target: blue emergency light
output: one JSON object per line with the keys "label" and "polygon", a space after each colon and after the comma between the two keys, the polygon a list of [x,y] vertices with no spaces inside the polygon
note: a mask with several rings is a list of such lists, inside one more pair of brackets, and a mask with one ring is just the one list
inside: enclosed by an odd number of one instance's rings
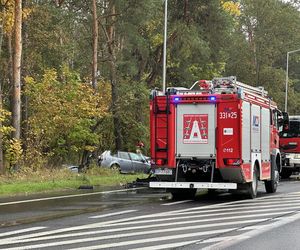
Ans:
{"label": "blue emergency light", "polygon": [[214,96],[210,96],[209,99],[211,101],[216,101],[216,97]]}
{"label": "blue emergency light", "polygon": [[174,102],[177,102],[181,99],[179,97],[175,97],[174,100]]}

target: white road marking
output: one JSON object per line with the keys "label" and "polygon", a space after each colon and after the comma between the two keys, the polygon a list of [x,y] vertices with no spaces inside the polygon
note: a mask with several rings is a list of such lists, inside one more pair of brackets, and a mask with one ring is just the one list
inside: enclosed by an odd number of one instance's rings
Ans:
{"label": "white road marking", "polygon": [[[197,218],[201,218],[210,216],[214,216],[212,215],[198,215],[194,216],[184,216],[173,218],[175,217],[167,218],[155,219],[151,220],[135,221],[124,222],[120,223],[110,224],[110,226],[122,226],[138,224],[147,223],[156,223],[162,221],[168,221],[176,219],[177,220],[185,220],[190,219],[194,220]],[[295,211],[289,211],[287,212],[277,212],[258,214],[250,214],[238,216],[231,216],[219,218],[215,218],[203,219],[200,221],[204,222],[208,222],[221,220],[240,219],[245,218],[243,219],[249,218],[266,216],[268,217],[272,215],[285,215]]]}
{"label": "white road marking", "polygon": [[261,204],[264,205],[281,204],[284,202],[285,204],[290,203],[297,203],[300,201],[298,200],[290,200],[286,201],[280,200],[276,200],[272,201],[260,202],[255,203],[251,203],[247,204],[248,203],[242,204],[233,204],[226,206],[231,208],[234,207],[241,207],[256,206],[254,207],[261,205]]}
{"label": "white road marking", "polygon": [[[106,222],[94,223],[75,227],[65,228],[44,232],[20,236],[8,239],[6,242],[10,242],[14,240],[19,240],[29,238],[46,236],[48,235],[62,233],[70,231],[75,231],[94,228],[101,228],[115,226],[125,226],[145,223],[149,223],[154,222],[157,226],[157,222],[171,221],[175,219],[177,220],[190,219],[195,220],[196,218],[200,218],[212,216],[216,216],[216,214],[204,214],[208,211],[203,211],[203,214],[190,216],[182,216],[174,218],[175,217],[167,218],[162,218],[158,219],[158,218],[151,220],[144,220],[148,218],[153,218],[154,216],[158,217],[175,216],[177,214],[163,214],[165,213],[150,215],[140,216],[129,218],[114,220]],[[239,219],[243,219],[263,216],[278,215],[285,215],[295,211],[291,211],[279,212],[257,214],[249,214],[242,216],[228,216],[224,218],[217,218],[203,219],[197,221],[199,222],[209,222],[221,220]],[[182,221],[178,221],[177,224],[182,224]],[[293,209],[293,206],[288,208]],[[219,210],[223,210],[222,208]]]}
{"label": "white road marking", "polygon": [[60,196],[50,197],[35,199],[23,200],[10,202],[0,203],[0,206],[10,205],[26,203],[43,201],[50,200],[62,199],[75,197],[88,196],[100,194],[105,194],[123,192],[128,192],[137,190],[141,189],[145,189],[145,187],[142,187],[138,188],[122,189],[118,190],[104,191],[99,192],[87,193],[82,194],[68,195]]}
{"label": "white road marking", "polygon": [[[245,213],[249,213],[249,211],[253,212],[253,208],[252,206],[250,207],[249,205],[249,208],[241,207],[243,208],[229,208],[219,209],[215,209],[204,211],[196,211],[181,213],[173,214],[177,216],[180,215],[184,215],[199,214],[199,213],[203,215],[206,214],[210,214],[213,216],[224,215],[228,215],[238,213],[240,214]],[[300,209],[300,201],[298,202],[297,202],[296,206],[288,206],[287,208],[285,204],[284,204],[273,206],[268,205],[264,206],[255,206],[255,208],[261,208],[254,211],[257,212],[255,213],[270,211],[274,211],[274,207],[279,208],[280,208],[280,211],[285,210],[291,210]],[[215,212],[223,211],[220,213],[215,213]],[[225,212],[227,211],[233,211],[231,212]],[[268,208],[266,209],[263,208]]]}
{"label": "white road marking", "polygon": [[[106,228],[116,226],[118,227],[101,231],[110,232],[131,230],[128,228],[118,228],[122,225],[140,224],[146,222],[152,222],[156,223],[157,219],[153,220],[137,221],[134,220],[148,219],[146,218],[173,216],[184,212],[194,210],[197,214],[201,210],[204,217],[216,215],[217,214],[205,215],[203,213],[208,213],[212,211],[206,209],[216,208],[217,211],[233,210],[237,210],[238,203],[241,210],[246,208],[240,207],[245,205],[254,207],[252,211],[256,213],[258,212],[255,208],[270,207],[264,205],[270,203],[270,197],[263,197],[255,199],[259,201],[257,205],[253,200],[246,201],[236,201],[205,206],[197,208],[183,209],[174,210],[170,212],[165,212],[148,215],[138,216],[115,220],[73,227],[54,230],[46,232],[35,233],[9,238],[6,243],[11,244],[15,243],[14,240],[18,240],[25,239],[25,241],[30,240],[41,240],[41,238],[32,238],[67,232],[95,228]],[[133,229],[155,227],[165,225],[178,225],[195,223],[199,222],[202,223],[206,221],[212,221],[237,218],[247,218],[263,216],[278,215],[286,216],[287,214],[295,211],[260,214],[254,214],[250,216],[235,216],[222,218],[218,218],[207,220],[180,221],[171,223],[147,225],[142,226],[130,227]],[[290,206],[281,210],[289,210],[293,208],[298,208],[298,206],[290,207],[294,204],[282,204],[283,202],[288,203],[296,203],[298,202],[286,201],[286,196],[273,196],[273,198],[272,207],[286,206]],[[179,219],[195,218],[195,216],[185,216],[181,217],[159,219],[162,221],[174,219],[173,220]],[[298,193],[294,193],[288,194],[289,197],[298,198],[300,193]],[[211,227],[215,224],[201,224],[202,228],[207,227]],[[269,220],[272,218],[265,218],[258,220],[256,222]],[[277,197],[279,205],[273,204]],[[226,225],[230,225],[229,221]],[[74,240],[72,242],[67,244],[72,244]],[[122,191],[128,191],[127,189]],[[271,209],[267,209],[264,212]],[[92,249],[98,249],[97,247]],[[89,249],[85,247],[84,249]],[[221,223],[214,223],[217,224]]]}
{"label": "white road marking", "polygon": [[112,216],[126,214],[126,213],[130,213],[138,211],[139,210],[126,210],[124,211],[123,211],[112,213],[100,215],[94,216],[88,217],[90,218],[94,218],[92,219],[97,218],[103,218]]}
{"label": "white road marking", "polygon": [[186,246],[198,242],[198,240],[194,240],[192,241],[187,241],[176,243],[162,244],[146,247],[133,248],[130,250],[156,250],[167,249],[171,249]]}
{"label": "white road marking", "polygon": [[282,220],[271,223],[259,229],[250,231],[240,235],[232,240],[232,239],[225,240],[213,245],[203,248],[201,248],[205,250],[222,249],[229,248],[229,247],[245,240],[246,239],[252,238],[258,235],[262,235],[263,233],[274,229],[275,228],[291,223],[299,219],[300,219],[300,213],[299,213],[294,214],[294,215],[282,218]]}
{"label": "white road marking", "polygon": [[[58,239],[70,237],[84,236],[97,234],[108,233],[122,232],[123,231],[138,230],[150,228],[154,228],[156,230],[140,232],[142,231],[132,233],[132,235],[139,235],[172,231],[183,230],[197,229],[210,228],[222,226],[235,226],[239,225],[264,222],[269,220],[272,218],[266,218],[262,219],[257,219],[240,221],[226,222],[207,224],[201,224],[193,226],[191,225],[184,227],[179,227],[181,228],[176,227],[175,229],[164,229],[160,230],[159,227],[174,226],[181,226],[185,224],[192,224],[201,223],[203,220],[190,221],[180,222],[176,222],[160,224],[145,225],[141,226],[121,228],[99,230],[87,232],[73,233],[58,235],[57,234],[49,236],[33,238],[19,240],[16,238],[15,240],[9,239],[0,242],[0,245],[4,245],[20,243],[24,243],[48,240]],[[111,239],[132,236],[128,234],[121,234],[117,235],[108,235],[104,236],[104,239]]]}
{"label": "white road marking", "polygon": [[[237,229],[235,228],[227,228],[223,229],[208,231],[193,233],[181,234],[177,235],[165,236],[150,238],[145,238],[137,240],[133,240],[121,242],[104,244],[91,247],[95,249],[101,249],[105,248],[123,246],[142,243],[151,242],[155,242],[164,240],[168,240],[182,238],[200,236],[211,235],[211,234],[215,235],[216,234],[228,232]],[[94,237],[78,239],[67,240],[58,242],[53,242],[41,244],[32,245],[19,247],[6,248],[7,250],[32,249],[37,249],[49,247],[59,246],[89,242],[97,241],[101,240],[105,240],[107,236],[102,236],[98,237]],[[111,235],[111,239],[114,238],[120,238],[120,235]],[[125,235],[133,235],[131,236],[137,235],[137,232],[133,233],[123,234]],[[75,249],[90,249],[90,247],[81,247]],[[153,230],[154,234],[157,230]],[[175,230],[176,228],[172,229]],[[122,237],[128,237],[124,236]]]}
{"label": "white road marking", "polygon": [[[266,226],[264,225],[255,225],[251,226],[248,226],[238,229],[238,231],[244,231],[255,230],[260,229]],[[278,219],[282,220],[282,217],[278,218]],[[274,220],[273,218],[272,220]]]}
{"label": "white road marking", "polygon": [[[229,210],[233,210],[234,208],[241,209],[246,209],[252,207],[256,208],[261,207],[269,207],[273,206],[276,207],[281,206],[285,206],[288,204],[286,203],[296,204],[300,204],[300,200],[282,201],[278,200],[280,201],[263,202],[256,204],[258,203],[240,204],[231,204],[233,203],[227,204],[227,203],[223,206],[221,206],[217,205],[211,208],[219,209],[219,208],[225,211],[226,209]],[[178,210],[176,211],[170,212],[170,214],[174,214],[183,213],[184,215],[184,212],[190,213],[194,211],[200,211],[204,209],[201,207],[194,207],[194,208]],[[205,209],[205,211],[210,211],[207,209]],[[281,203],[285,202],[284,203],[284,204]],[[226,208],[221,208],[224,207]]]}
{"label": "white road marking", "polygon": [[194,200],[183,200],[181,201],[180,201],[168,203],[160,204],[166,206],[167,206],[180,204],[190,202]]}
{"label": "white road marking", "polygon": [[[185,209],[180,209],[178,210],[173,210],[170,212],[163,212],[154,214],[144,215],[132,217],[121,219],[114,220],[103,222],[94,223],[86,225],[76,226],[67,228],[63,228],[50,231],[33,234],[29,234],[25,236],[20,236],[16,238],[21,239],[35,237],[39,237],[54,234],[62,233],[72,231],[76,231],[88,229],[93,228],[101,228],[109,226],[116,223],[125,222],[129,221],[142,219],[153,218],[153,216],[160,217],[173,216],[175,211],[181,212],[187,210]],[[202,210],[218,207],[220,207],[220,204],[212,204],[214,205],[209,205],[203,206],[199,209],[204,209]],[[230,204],[233,202],[229,202],[227,203],[221,203],[224,204]],[[15,237],[14,240],[16,239]]]}
{"label": "white road marking", "polygon": [[199,244],[212,243],[218,242],[226,240],[232,240],[238,236],[228,236],[226,237],[217,237],[204,240],[200,242],[199,243]]}
{"label": "white road marking", "polygon": [[23,229],[7,232],[3,233],[0,234],[0,238],[9,236],[17,234],[24,233],[28,232],[35,231],[47,228],[45,227],[33,227],[29,228]]}
{"label": "white road marking", "polygon": [[212,235],[228,232],[236,229],[234,228],[230,228],[232,229],[223,229],[210,231],[200,232],[190,233],[177,235],[165,236],[150,238],[121,242],[105,244],[100,245],[96,246],[86,247],[74,248],[71,250],[86,250],[101,249],[105,249],[114,247],[127,246],[137,244],[155,242],[167,241],[168,240],[182,239],[186,238],[203,236]]}
{"label": "white road marking", "polygon": [[[202,219],[198,221],[199,223],[210,222],[221,220],[244,219],[256,217],[266,216],[268,217],[263,219],[266,220],[270,219],[269,215],[270,216],[275,215],[280,215],[282,216],[291,213],[291,211],[289,212],[277,212],[261,214],[250,214],[242,216],[232,216],[224,218],[218,218]],[[118,226],[117,227],[123,226],[139,224],[145,223],[154,222],[157,227],[157,221],[168,221],[176,219],[174,218],[167,218],[163,219],[153,220],[135,221],[125,222],[113,224],[105,225],[101,225],[104,227]],[[16,237],[5,240],[6,241],[1,241],[0,245],[9,244],[13,243],[17,240],[28,239],[28,236],[19,236],[21,237]],[[206,217],[204,216],[198,215],[200,216],[189,216],[179,217],[182,219],[191,219],[193,220],[197,217]],[[32,234],[31,233],[30,238],[43,236],[41,235],[44,233],[38,233],[36,234]],[[182,222],[178,221],[177,224],[180,225],[187,223],[193,223],[190,221],[184,221]],[[49,232],[48,231],[48,235],[55,233],[60,230],[54,230]],[[85,229],[89,229],[88,225],[85,225]],[[74,231],[72,229],[72,228],[69,228],[69,231]],[[68,231],[65,227],[63,231]],[[109,230],[105,230],[106,232]]]}
{"label": "white road marking", "polygon": [[[221,203],[199,207],[188,208],[175,210],[168,212],[168,214],[173,214],[183,212],[188,212],[196,210],[206,210],[212,208],[218,208],[236,204],[245,203],[245,200],[238,200],[240,201],[234,201]],[[253,200],[246,200],[247,201],[249,206],[255,201],[256,202],[262,200],[268,200],[266,199],[271,197],[268,197],[260,197]],[[281,195],[283,194],[279,194],[277,195],[273,195],[272,197],[276,197],[279,199],[282,197],[284,197],[290,194],[286,194],[283,196]],[[299,198],[300,196],[300,192],[298,193],[289,193],[292,195],[294,195],[299,194]]]}

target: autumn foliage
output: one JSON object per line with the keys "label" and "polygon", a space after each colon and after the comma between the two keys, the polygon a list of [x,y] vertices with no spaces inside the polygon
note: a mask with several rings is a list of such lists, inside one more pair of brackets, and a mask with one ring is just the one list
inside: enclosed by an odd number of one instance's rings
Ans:
{"label": "autumn foliage", "polygon": [[108,109],[110,101],[109,90],[109,85],[104,83],[100,83],[101,88],[101,92],[95,92],[90,84],[83,83],[77,74],[70,72],[68,69],[64,68],[61,76],[63,80],[59,80],[56,70],[47,70],[39,82],[30,77],[25,78],[26,86],[26,94],[30,100],[29,105],[30,112],[27,123],[28,127],[28,131],[26,143],[26,162],[34,164],[39,160],[44,160],[49,163],[58,164],[76,157],[80,158],[84,150],[92,152],[96,150],[100,142],[100,138],[96,131],[97,127],[103,118],[108,115]]}
{"label": "autumn foliage", "polygon": [[[28,0],[24,1],[0,0],[0,172],[4,161],[6,169],[14,170],[26,167],[34,169],[61,165],[66,163],[82,165],[91,153],[96,158],[102,151],[110,149],[134,150],[137,142],[142,140],[145,145],[145,153],[149,153],[149,109],[148,100],[151,89],[162,87],[162,61],[164,14],[164,1],[158,0],[145,1],[135,0],[106,0],[88,1],[68,0],[60,1],[46,0],[40,1]],[[284,107],[285,76],[286,70],[286,52],[300,48],[300,32],[299,1],[263,0],[209,0],[205,1],[189,0],[168,1],[167,64],[167,86],[191,87],[192,83],[200,79],[210,79],[214,77],[236,75],[239,81],[256,86],[264,86],[280,107]],[[292,114],[299,114],[300,106],[300,71],[299,63],[300,53],[293,53],[290,58],[289,67],[288,111]],[[16,25],[16,2],[23,3],[21,12],[22,22],[22,51],[17,52],[15,29]],[[21,121],[14,118],[14,89],[21,90],[21,99],[15,103],[21,107]],[[20,86],[15,85],[13,65],[20,70]],[[20,123],[21,131],[20,139],[13,138],[15,123]],[[16,54],[21,56],[21,67],[13,63]]]}

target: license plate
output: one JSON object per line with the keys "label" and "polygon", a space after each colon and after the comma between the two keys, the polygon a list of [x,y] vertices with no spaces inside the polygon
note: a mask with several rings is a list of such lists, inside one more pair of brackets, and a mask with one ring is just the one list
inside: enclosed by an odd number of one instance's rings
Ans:
{"label": "license plate", "polygon": [[296,159],[300,159],[300,154],[295,154],[294,157]]}
{"label": "license plate", "polygon": [[170,169],[155,169],[155,174],[158,175],[172,175],[172,170]]}

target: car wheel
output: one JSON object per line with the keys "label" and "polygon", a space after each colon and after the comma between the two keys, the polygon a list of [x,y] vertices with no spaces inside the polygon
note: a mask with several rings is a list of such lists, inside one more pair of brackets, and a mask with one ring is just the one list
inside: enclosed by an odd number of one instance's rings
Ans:
{"label": "car wheel", "polygon": [[113,164],[110,168],[115,171],[119,171],[120,173],[120,166],[117,164]]}

